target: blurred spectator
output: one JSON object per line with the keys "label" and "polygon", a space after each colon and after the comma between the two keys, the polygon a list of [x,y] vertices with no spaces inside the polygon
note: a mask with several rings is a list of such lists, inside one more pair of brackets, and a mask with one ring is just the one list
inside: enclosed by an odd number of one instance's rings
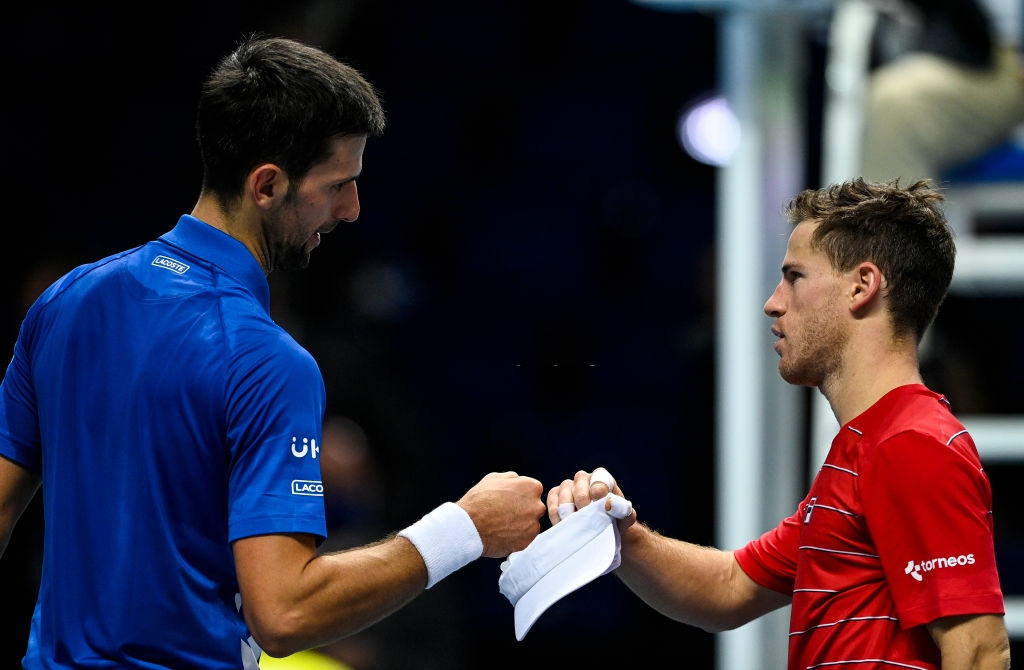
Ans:
{"label": "blurred spectator", "polygon": [[939,179],[947,169],[971,159],[1004,142],[1024,119],[1024,82],[1020,58],[1022,25],[1020,0],[901,0],[880,5],[873,49],[875,67],[869,78],[861,175],[876,182],[899,176],[905,183],[923,177]]}

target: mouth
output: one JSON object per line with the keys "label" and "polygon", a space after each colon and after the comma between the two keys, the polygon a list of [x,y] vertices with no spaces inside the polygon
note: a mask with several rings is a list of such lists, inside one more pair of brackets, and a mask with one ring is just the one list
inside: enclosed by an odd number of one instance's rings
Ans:
{"label": "mouth", "polygon": [[330,233],[336,228],[339,223],[337,220],[325,225],[313,232],[309,239],[309,249],[311,250],[317,248],[320,244],[322,235]]}
{"label": "mouth", "polygon": [[317,230],[317,234],[326,234],[331,232],[338,226],[339,222],[336,220],[322,227]]}

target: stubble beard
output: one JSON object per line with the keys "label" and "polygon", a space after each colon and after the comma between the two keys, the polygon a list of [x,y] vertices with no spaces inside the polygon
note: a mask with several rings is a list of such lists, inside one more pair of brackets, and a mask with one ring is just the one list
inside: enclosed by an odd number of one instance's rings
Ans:
{"label": "stubble beard", "polygon": [[303,240],[296,244],[283,235],[288,231],[297,227],[293,219],[288,213],[294,211],[289,207],[290,203],[286,200],[284,212],[276,212],[269,216],[263,227],[268,244],[270,270],[295,271],[307,269],[310,262],[310,253],[305,247],[308,240]]}
{"label": "stubble beard", "polygon": [[298,247],[291,245],[282,245],[282,248],[278,251],[277,261],[275,265],[276,269],[287,271],[293,271],[304,270],[309,266],[310,260],[310,253],[305,251],[302,246]]}
{"label": "stubble beard", "polygon": [[821,388],[826,378],[841,367],[842,355],[848,339],[847,333],[843,330],[835,317],[826,310],[811,312],[812,315],[800,329],[799,338],[795,343],[787,333],[786,340],[791,348],[779,361],[779,373],[784,380],[791,384]]}

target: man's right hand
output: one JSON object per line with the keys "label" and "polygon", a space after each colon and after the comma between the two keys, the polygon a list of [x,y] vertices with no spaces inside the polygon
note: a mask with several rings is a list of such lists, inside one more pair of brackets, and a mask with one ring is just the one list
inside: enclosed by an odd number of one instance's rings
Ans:
{"label": "man's right hand", "polygon": [[[559,485],[550,489],[547,498],[547,508],[549,519],[555,525],[563,518],[574,511],[588,505],[593,501],[602,499],[610,493],[625,498],[624,494],[610,473],[602,466],[590,472],[582,470],[576,472],[573,479],[566,479]],[[617,521],[620,531],[624,531],[635,523],[637,518],[635,510],[631,510],[628,515]],[[612,508],[610,499],[606,504],[606,510]]]}
{"label": "man's right hand", "polygon": [[503,558],[513,552],[525,549],[540,532],[540,518],[544,515],[545,506],[541,498],[543,486],[539,480],[509,471],[500,473],[488,473],[456,503],[469,514],[477,529],[483,544],[483,555],[492,558]]}

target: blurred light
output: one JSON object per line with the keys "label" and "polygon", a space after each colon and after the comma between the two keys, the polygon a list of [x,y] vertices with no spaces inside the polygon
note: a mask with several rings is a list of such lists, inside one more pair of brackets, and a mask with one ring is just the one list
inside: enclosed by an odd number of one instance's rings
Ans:
{"label": "blurred light", "polygon": [[722,96],[716,95],[701,99],[683,111],[677,123],[678,138],[685,151],[693,158],[703,163],[719,167],[728,164],[740,144],[740,123]]}

